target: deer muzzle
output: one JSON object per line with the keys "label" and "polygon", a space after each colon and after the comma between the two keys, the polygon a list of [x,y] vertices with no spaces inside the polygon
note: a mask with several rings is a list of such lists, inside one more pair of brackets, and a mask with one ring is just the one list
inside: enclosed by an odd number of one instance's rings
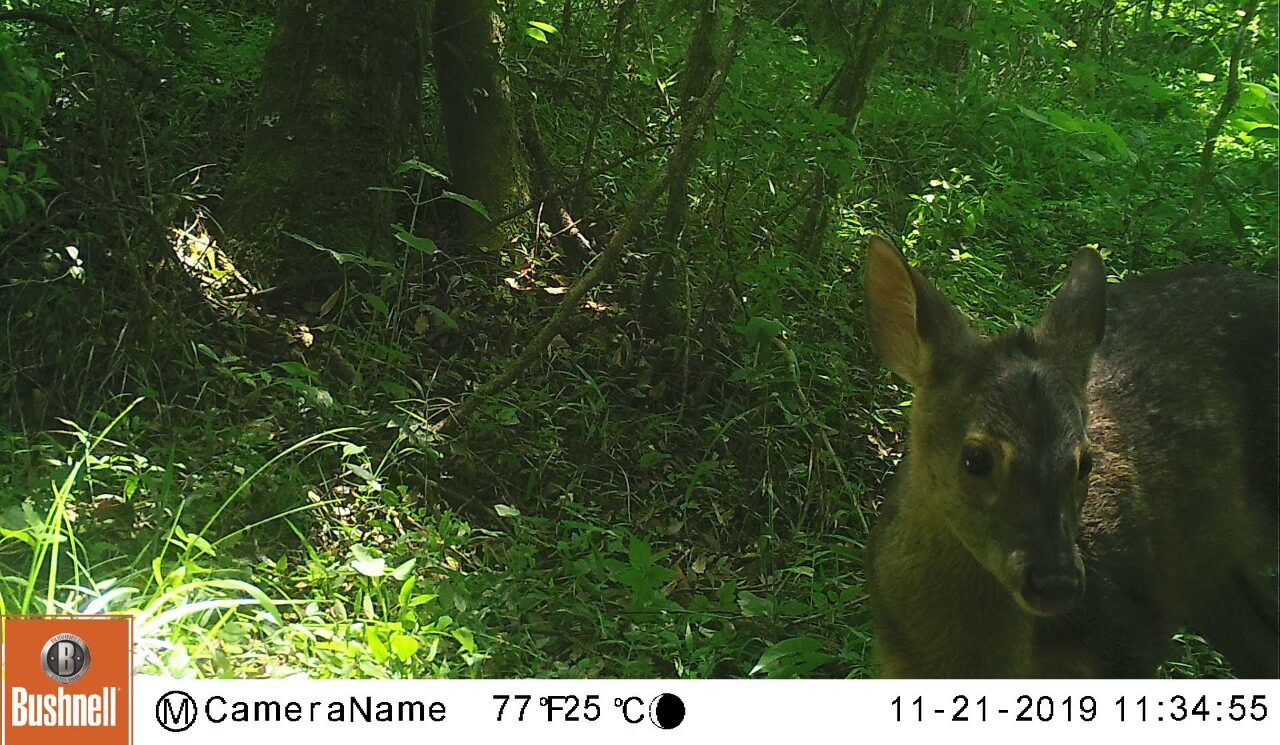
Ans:
{"label": "deer muzzle", "polygon": [[1069,610],[1084,596],[1084,574],[1082,562],[1074,550],[1070,556],[1039,562],[1033,561],[1026,564],[1022,576],[1020,599],[1027,610],[1039,616],[1052,616],[1061,614]]}

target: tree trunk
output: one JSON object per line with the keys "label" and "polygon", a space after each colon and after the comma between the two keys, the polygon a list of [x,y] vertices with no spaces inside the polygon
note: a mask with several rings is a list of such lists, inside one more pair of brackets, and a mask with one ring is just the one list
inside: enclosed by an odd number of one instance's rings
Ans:
{"label": "tree trunk", "polygon": [[[865,102],[873,69],[884,49],[884,40],[896,2],[892,0],[866,0],[861,5],[861,14],[854,28],[854,36],[849,42],[845,60],[836,73],[831,85],[829,110],[844,119],[849,129],[853,128]],[[812,190],[813,199],[798,238],[798,245],[805,250],[816,252],[822,241],[829,223],[831,202],[843,185],[829,175],[820,162],[815,171]]]}
{"label": "tree trunk", "polygon": [[699,155],[700,138],[698,132],[686,132],[687,128],[703,125],[694,121],[695,105],[704,98],[716,66],[713,44],[718,19],[717,0],[693,0],[698,21],[689,41],[685,67],[680,79],[676,104],[682,135],[688,137],[689,146],[674,154],[668,164],[667,201],[658,252],[650,257],[648,270],[642,284],[642,301],[637,314],[640,324],[650,338],[660,339],[677,329],[674,272],[688,212],[688,183],[692,168]]}
{"label": "tree trunk", "polygon": [[[517,209],[528,201],[528,169],[519,139],[506,72],[501,60],[502,30],[495,12],[495,0],[436,0],[434,18],[434,60],[453,189],[482,203],[492,217]],[[460,223],[464,232],[482,249],[497,250],[521,227],[516,220],[492,230],[486,217],[469,208],[460,206]]]}
{"label": "tree trunk", "polygon": [[422,43],[420,4],[414,0],[388,0],[373,4],[350,0],[283,0],[279,6],[276,29],[265,55],[255,118],[241,161],[228,186],[220,220],[229,248],[241,268],[259,282],[286,286],[286,299],[315,299],[336,286],[338,265],[331,257],[289,234],[342,253],[386,258],[392,207],[389,194],[368,189],[388,182],[394,167],[403,160],[405,143],[420,118]]}
{"label": "tree trunk", "polygon": [[[695,105],[704,95],[716,65],[713,43],[717,22],[717,0],[697,0],[698,23],[690,40],[684,73],[679,87],[678,112],[682,128],[690,126],[690,119]],[[668,199],[662,233],[662,241],[668,245],[675,241],[683,229],[688,205],[688,181],[692,164],[697,158],[697,137],[685,157],[677,161],[673,159],[669,166]]]}
{"label": "tree trunk", "polygon": [[[938,39],[936,52],[938,64],[943,70],[957,74],[963,72],[969,49],[969,43],[961,38],[943,38]],[[974,23],[976,12],[976,4],[971,0],[953,0],[942,9],[942,24],[959,32],[969,31]]]}

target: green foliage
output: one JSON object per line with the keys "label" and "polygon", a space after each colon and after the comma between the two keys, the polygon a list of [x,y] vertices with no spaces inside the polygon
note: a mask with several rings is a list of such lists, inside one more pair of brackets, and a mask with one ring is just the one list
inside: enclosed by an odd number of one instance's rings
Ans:
{"label": "green foliage", "polygon": [[[1140,4],[1046,3],[1029,0],[936,4],[893,27],[859,121],[845,121],[820,104],[849,51],[844,21],[873,3],[753,2],[738,57],[690,174],[688,217],[676,241],[660,239],[660,214],[643,220],[616,275],[590,293],[536,364],[449,431],[437,430],[449,408],[504,369],[546,322],[564,291],[608,242],[679,132],[674,102],[694,21],[685,2],[640,3],[613,43],[616,3],[504,3],[505,59],[518,101],[536,118],[563,204],[593,248],[574,258],[562,237],[528,231],[491,256],[477,254],[450,217],[455,202],[489,218],[482,204],[450,190],[432,77],[424,75],[426,118],[404,161],[376,189],[395,195],[389,256],[360,245],[322,245],[301,230],[291,238],[353,270],[344,290],[304,310],[254,304],[218,251],[175,257],[172,234],[203,235],[243,145],[271,20],[260,3],[130,2],[110,21],[121,47],[139,52],[164,80],[140,84],[112,54],[41,27],[0,25],[0,233],[0,302],[7,303],[0,445],[12,455],[0,475],[0,601],[5,611],[106,609],[139,613],[144,671],[182,676],[365,676],[845,677],[870,674],[865,524],[899,455],[909,395],[874,362],[863,333],[859,280],[866,235],[887,233],[963,308],[1000,326],[1035,319],[1077,247],[1097,245],[1118,277],[1202,259],[1275,273],[1278,220],[1275,4],[1253,24],[1242,64],[1242,94],[1218,140],[1203,216],[1184,236],[1206,129],[1223,98],[1233,8],[1201,3]],[[818,172],[840,185],[831,232],[817,245],[796,245]],[[1168,675],[1225,674],[1216,654],[1187,633]],[[100,22],[76,2],[53,7],[90,31]],[[598,112],[593,156],[583,146]]]}
{"label": "green foliage", "polygon": [[42,125],[51,94],[51,88],[32,59],[20,45],[0,25],[0,149],[0,211],[0,234],[25,220],[32,207],[43,205],[43,192],[54,185],[43,158]]}

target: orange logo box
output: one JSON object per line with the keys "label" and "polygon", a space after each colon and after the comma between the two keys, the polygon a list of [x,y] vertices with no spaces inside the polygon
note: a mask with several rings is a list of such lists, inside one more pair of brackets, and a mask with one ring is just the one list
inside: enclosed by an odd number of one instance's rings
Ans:
{"label": "orange logo box", "polygon": [[0,619],[0,674],[3,697],[0,742],[4,745],[132,745],[132,618],[127,616],[84,615],[80,616],[6,616]]}

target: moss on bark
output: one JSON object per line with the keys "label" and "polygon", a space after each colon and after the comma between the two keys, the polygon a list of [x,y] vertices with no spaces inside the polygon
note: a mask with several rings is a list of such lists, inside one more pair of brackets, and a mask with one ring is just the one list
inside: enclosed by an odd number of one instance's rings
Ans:
{"label": "moss on bark", "polygon": [[230,184],[220,218],[229,246],[239,264],[260,284],[285,284],[298,288],[294,295],[313,296],[325,289],[338,266],[331,258],[287,234],[293,233],[338,252],[386,258],[392,207],[389,194],[368,189],[388,182],[394,167],[403,159],[406,140],[421,115],[420,98],[423,59],[422,4],[416,0],[383,0],[375,4],[352,0],[283,0],[279,10],[277,27],[264,60],[258,107],[242,158]]}
{"label": "moss on bark", "polygon": [[[527,161],[518,137],[506,72],[501,61],[501,28],[495,13],[495,0],[436,0],[433,27],[433,57],[450,165],[452,188],[482,203],[493,218],[518,208],[528,201],[529,179]],[[462,208],[460,218],[464,233],[479,246],[492,249],[501,246],[519,225],[500,226],[500,230],[485,230],[488,221],[470,209]]]}

